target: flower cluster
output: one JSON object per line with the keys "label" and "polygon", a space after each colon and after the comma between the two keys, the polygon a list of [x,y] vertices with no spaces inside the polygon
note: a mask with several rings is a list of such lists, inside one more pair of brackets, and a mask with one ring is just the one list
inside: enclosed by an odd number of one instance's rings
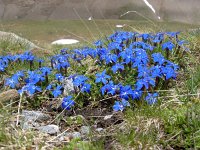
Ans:
{"label": "flower cluster", "polygon": [[[123,111],[125,107],[130,107],[130,100],[144,100],[147,104],[151,105],[157,102],[158,93],[155,92],[159,85],[163,84],[165,89],[166,88],[168,81],[172,79],[176,79],[179,66],[173,62],[176,57],[173,55],[182,53],[186,50],[188,50],[185,45],[187,42],[183,40],[179,40],[179,32],[161,32],[154,34],[150,34],[146,33],[142,34],[131,32],[118,31],[106,38],[95,42],[93,48],[85,47],[81,49],[75,49],[71,51],[64,49],[61,50],[60,54],[50,57],[50,62],[51,66],[42,66],[42,61],[44,65],[46,63],[42,60],[37,58],[30,52],[25,52],[24,54],[14,55],[0,56],[0,72],[5,72],[10,62],[26,62],[30,63],[30,68],[24,71],[19,71],[6,80],[5,85],[10,87],[18,89],[20,94],[25,93],[30,96],[43,92],[49,94],[55,98],[64,97],[62,103],[62,108],[68,110],[76,103],[71,95],[64,96],[64,85],[62,84],[65,79],[71,79],[75,90],[74,96],[79,92],[83,94],[88,94],[92,95],[94,88],[91,86],[97,86],[102,96],[112,97],[116,100],[113,106],[113,111]],[[72,76],[69,68],[73,68],[73,63],[78,63],[83,70],[84,66],[83,62],[87,59],[91,59],[98,68],[94,75],[84,75],[78,72]],[[38,68],[33,67],[35,62],[39,63]]]}

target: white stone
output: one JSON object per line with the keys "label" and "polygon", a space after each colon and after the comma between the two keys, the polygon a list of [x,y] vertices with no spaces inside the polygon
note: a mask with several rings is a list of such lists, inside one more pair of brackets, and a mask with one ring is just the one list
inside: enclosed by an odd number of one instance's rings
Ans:
{"label": "white stone", "polygon": [[104,120],[106,120],[111,119],[113,115],[106,115],[104,118]]}
{"label": "white stone", "polygon": [[51,43],[53,45],[66,45],[78,43],[80,41],[73,39],[61,39],[57,40]]}
{"label": "white stone", "polygon": [[125,25],[126,24],[122,25],[119,24],[115,26],[118,28],[123,28]]}

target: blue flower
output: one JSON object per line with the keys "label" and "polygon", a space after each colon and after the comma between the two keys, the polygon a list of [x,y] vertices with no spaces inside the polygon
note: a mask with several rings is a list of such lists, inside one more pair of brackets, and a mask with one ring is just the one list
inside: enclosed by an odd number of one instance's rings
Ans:
{"label": "blue flower", "polygon": [[33,84],[27,84],[25,89],[26,89],[29,94],[32,95],[36,92],[38,91],[41,92],[42,91],[41,87],[37,86]]}
{"label": "blue flower", "polygon": [[78,75],[78,77],[77,75],[73,81],[74,86],[78,86],[76,87],[81,86],[86,82],[87,79],[88,81],[88,78],[83,75]]}
{"label": "blue flower", "polygon": [[47,67],[43,67],[39,69],[41,70],[39,71],[41,71],[43,76],[45,76],[51,74],[51,68]]}
{"label": "blue flower", "polygon": [[123,63],[116,63],[113,67],[112,65],[111,71],[112,69],[113,73],[115,73],[119,70],[120,71],[124,70],[124,66]]}
{"label": "blue flower", "polygon": [[115,101],[115,104],[113,106],[113,110],[116,111],[123,111],[124,109],[124,108],[123,104],[119,101]]}
{"label": "blue flower", "polygon": [[64,55],[68,53],[67,52],[68,48],[65,48],[60,50],[60,54]]}
{"label": "blue flower", "polygon": [[158,65],[154,66],[153,65],[150,69],[151,73],[151,77],[156,78],[156,77],[160,77],[161,79],[162,75],[161,69],[162,67]]}
{"label": "blue flower", "polygon": [[118,58],[118,56],[114,54],[110,54],[110,53],[106,55],[105,56],[106,64],[113,63],[113,62],[116,63]]}
{"label": "blue flower", "polygon": [[120,90],[121,84],[119,84],[115,85],[112,81],[109,81],[109,83],[104,85],[101,89],[101,92],[103,96],[105,93],[113,95],[117,94]]}
{"label": "blue flower", "polygon": [[97,49],[95,49],[89,48],[88,51],[88,55],[92,57],[93,59],[96,58],[97,54]]}
{"label": "blue flower", "polygon": [[52,91],[52,93],[55,98],[62,94],[61,88],[62,90],[63,87],[59,85],[58,85],[55,90]]}
{"label": "blue flower", "polygon": [[65,77],[60,73],[56,74],[55,75],[55,79],[59,81],[60,83]]}
{"label": "blue flower", "polygon": [[166,78],[166,80],[171,79],[169,78],[174,78],[175,79],[177,75],[177,74],[174,69],[170,66],[165,66],[167,67],[162,67],[161,70],[163,74]]}
{"label": "blue flower", "polygon": [[6,81],[5,85],[11,87],[11,88],[15,88],[17,84],[19,84],[18,78],[16,76],[12,76],[14,77],[8,78],[7,77]]}
{"label": "blue flower", "polygon": [[166,36],[167,35],[171,38],[173,38],[177,36],[177,35],[181,33],[179,32],[166,32]]}
{"label": "blue flower", "polygon": [[53,88],[53,84],[49,84],[46,88],[46,90],[52,90]]}
{"label": "blue flower", "polygon": [[146,41],[152,37],[151,35],[147,33],[142,33],[144,34],[141,34],[137,37],[142,37],[143,42],[148,42]]}
{"label": "blue flower", "polygon": [[189,48],[184,46],[184,45],[189,44],[188,41],[182,40],[177,40],[177,42],[178,46],[183,48],[184,50],[189,51]]}
{"label": "blue flower", "polygon": [[133,90],[131,96],[132,100],[139,100],[140,99],[142,95],[142,91],[138,90]]}
{"label": "blue flower", "polygon": [[148,56],[145,50],[137,48],[138,49],[134,49],[136,55],[135,60],[135,61],[132,66],[132,68],[139,67],[137,66],[143,65],[147,65],[147,64],[149,61]]}
{"label": "blue flower", "polygon": [[155,84],[155,81],[152,77],[148,76],[143,78],[137,80],[137,81],[135,85],[136,85],[136,90],[140,90],[144,87],[146,88],[144,89],[149,89],[149,86],[153,86],[154,88]]}
{"label": "blue flower", "polygon": [[175,45],[170,41],[163,43],[162,46],[162,50],[166,50],[167,49],[171,51],[173,50],[174,47],[175,49]]}
{"label": "blue flower", "polygon": [[134,61],[134,57],[132,49],[126,48],[125,51],[120,52],[118,56],[122,58],[124,60],[125,64],[127,64]]}
{"label": "blue flower", "polygon": [[125,85],[127,86],[121,86],[120,89],[120,96],[122,99],[126,99],[127,100],[134,94],[132,89],[130,85]]}
{"label": "blue flower", "polygon": [[[123,42],[119,41],[116,41],[118,42],[110,42],[108,45],[108,49],[111,50],[117,50],[122,51],[124,46],[126,45],[121,43]],[[121,40],[121,39],[120,38],[120,40]]]}
{"label": "blue flower", "polygon": [[3,72],[5,71],[5,66],[1,64],[0,65],[0,71]]}
{"label": "blue flower", "polygon": [[155,93],[151,94],[153,93],[148,93],[147,97],[146,95],[145,102],[146,100],[148,104],[151,105],[155,104],[157,101],[158,93]]}
{"label": "blue flower", "polygon": [[105,70],[101,73],[97,73],[96,76],[96,82],[95,80],[96,83],[103,82],[101,83],[105,84],[109,81],[106,80],[112,78],[110,76],[106,74],[106,70]]}
{"label": "blue flower", "polygon": [[109,91],[111,91],[111,86],[114,85],[112,81],[108,81],[110,82],[101,87],[101,91],[102,95],[103,95]]}
{"label": "blue flower", "polygon": [[154,63],[159,63],[159,65],[161,65],[165,63],[166,61],[164,57],[161,53],[155,53],[153,54],[152,55],[152,56]]}
{"label": "blue flower", "polygon": [[90,93],[91,85],[87,83],[84,83],[81,88],[81,92],[83,92]]}
{"label": "blue flower", "polygon": [[103,46],[103,42],[101,40],[97,40],[99,41],[94,42],[94,45],[97,47],[102,47]]}
{"label": "blue flower", "polygon": [[145,66],[141,66],[143,65],[139,66],[138,67],[138,77],[144,77],[149,76],[150,72],[149,68]]}
{"label": "blue flower", "polygon": [[107,92],[109,94],[114,95],[118,93],[119,93],[120,89],[122,85],[121,84],[113,85],[115,84],[110,84],[108,89]]}
{"label": "blue flower", "polygon": [[62,108],[68,110],[70,110],[72,106],[74,106],[75,103],[73,99],[72,101],[72,96],[66,96],[68,97],[64,97],[62,103]]}
{"label": "blue flower", "polygon": [[19,79],[20,78],[24,77],[25,75],[24,76],[24,71],[20,71],[16,72],[13,76],[14,76]]}
{"label": "blue flower", "polygon": [[154,48],[154,47],[147,43],[140,41],[136,41],[138,42],[134,42],[130,44],[130,48],[139,48],[140,49],[141,48],[145,50],[150,50],[151,52]]}
{"label": "blue flower", "polygon": [[40,74],[39,74],[35,71],[28,71],[28,77],[29,78],[25,79],[26,84],[27,83],[35,84],[41,81],[44,81],[44,77]]}
{"label": "blue flower", "polygon": [[130,106],[130,102],[129,104],[128,100],[124,99],[123,98],[121,102],[124,107]]}

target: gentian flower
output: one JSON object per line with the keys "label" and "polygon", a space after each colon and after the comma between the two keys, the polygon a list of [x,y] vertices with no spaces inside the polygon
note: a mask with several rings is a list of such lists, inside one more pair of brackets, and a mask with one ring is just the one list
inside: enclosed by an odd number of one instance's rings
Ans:
{"label": "gentian flower", "polygon": [[151,77],[156,78],[156,77],[160,77],[161,79],[162,75],[161,69],[162,67],[158,65],[154,66],[153,65],[150,69],[151,73]]}
{"label": "gentian flower", "polygon": [[116,111],[123,111],[124,109],[124,108],[123,104],[119,101],[115,101],[115,104],[113,106],[113,110]]}
{"label": "gentian flower", "polygon": [[61,88],[62,90],[63,87],[59,85],[58,85],[54,91],[52,91],[53,96],[56,98],[60,95],[62,94]]}
{"label": "gentian flower", "polygon": [[130,85],[125,85],[127,86],[121,86],[120,89],[120,96],[123,100],[124,99],[128,100],[131,96],[133,94],[134,94],[132,89]]}
{"label": "gentian flower", "polygon": [[94,42],[94,45],[97,47],[102,47],[103,46],[103,42],[101,40],[97,40],[99,41]]}
{"label": "gentian flower", "polygon": [[26,89],[29,94],[32,95],[36,92],[38,91],[41,92],[42,91],[41,87],[37,86],[33,84],[27,84],[25,89]]}
{"label": "gentian flower", "polygon": [[128,100],[124,99],[123,98],[121,102],[124,107],[130,106],[130,102],[129,104]]}
{"label": "gentian flower", "polygon": [[15,77],[18,78],[18,79],[24,77],[25,75],[24,76],[24,71],[20,71],[16,72],[13,76],[17,76]]}
{"label": "gentian flower", "polygon": [[18,78],[16,76],[12,76],[14,77],[8,78],[7,77],[6,81],[5,85],[11,87],[11,88],[15,88],[17,84],[19,84]]}
{"label": "gentian flower", "polygon": [[60,83],[65,77],[60,73],[56,74],[55,75],[55,79],[59,81]]}
{"label": "gentian flower", "polygon": [[132,100],[139,100],[140,99],[142,95],[142,91],[138,90],[133,90],[131,96]]}
{"label": "gentian flower", "polygon": [[138,67],[138,77],[141,78],[139,77],[144,77],[149,76],[150,72],[149,68],[145,66],[141,66],[143,65],[139,66]]}
{"label": "gentian flower", "polygon": [[52,90],[53,89],[53,85],[51,84],[49,84],[46,88],[46,90]]}
{"label": "gentian flower", "polygon": [[72,96],[66,96],[68,97],[64,97],[62,103],[62,108],[68,110],[70,110],[72,106],[74,106],[75,103],[73,99],[72,101]]}
{"label": "gentian flower", "polygon": [[60,50],[60,54],[63,55],[67,54],[67,52],[68,48],[65,48]]}
{"label": "gentian flower", "polygon": [[96,83],[103,82],[101,83],[105,84],[109,81],[106,80],[112,78],[110,76],[106,74],[106,70],[105,70],[101,73],[97,73],[96,76],[96,82],[95,80]]}
{"label": "gentian flower", "polygon": [[78,77],[77,75],[73,81],[74,86],[78,86],[76,87],[83,85],[84,84],[87,79],[88,81],[88,78],[83,75],[78,75]]}
{"label": "gentian flower", "polygon": [[155,93],[151,94],[153,93],[148,93],[147,97],[146,95],[145,102],[146,100],[148,104],[151,105],[155,104],[157,101],[158,93]]}
{"label": "gentian flower", "polygon": [[122,58],[125,63],[126,64],[127,64],[134,61],[134,57],[132,49],[126,48],[125,51],[120,52],[118,56]]}
{"label": "gentian flower", "polygon": [[175,49],[175,45],[170,41],[163,43],[162,46],[162,50],[168,49],[168,50],[172,51],[173,49],[174,47]]}
{"label": "gentian flower", "polygon": [[87,83],[84,83],[81,88],[81,92],[83,92],[90,93],[91,85]]}
{"label": "gentian flower", "polygon": [[113,73],[116,73],[119,69],[120,71],[124,70],[124,66],[123,63],[116,63],[113,67],[112,65],[111,71],[112,69]]}
{"label": "gentian flower", "polygon": [[35,71],[28,71],[28,75],[29,75],[27,79],[24,81],[27,83],[35,84],[41,81],[44,81],[44,77],[40,74],[39,74]]}
{"label": "gentian flower", "polygon": [[149,89],[149,86],[153,86],[154,88],[155,84],[155,81],[152,77],[148,76],[137,80],[135,86],[136,84],[136,90],[140,90],[144,87],[146,88],[144,89]]}
{"label": "gentian flower", "polygon": [[159,63],[159,65],[163,65],[166,61],[164,57],[161,53],[156,53],[152,54],[152,56],[154,63]]}
{"label": "gentian flower", "polygon": [[43,67],[39,69],[41,70],[39,71],[41,71],[43,76],[45,76],[51,74],[51,68],[47,67]]}
{"label": "gentian flower", "polygon": [[114,54],[108,53],[110,54],[105,55],[105,58],[106,64],[112,63],[116,63],[118,58],[118,56]]}
{"label": "gentian flower", "polygon": [[180,32],[166,32],[166,36],[167,34],[170,38],[174,38],[177,37],[178,34],[180,34]]}
{"label": "gentian flower", "polygon": [[173,68],[169,66],[165,66],[167,67],[163,67],[161,68],[162,74],[166,77],[166,81],[167,80],[171,78],[174,78],[175,79],[177,75],[177,74]]}

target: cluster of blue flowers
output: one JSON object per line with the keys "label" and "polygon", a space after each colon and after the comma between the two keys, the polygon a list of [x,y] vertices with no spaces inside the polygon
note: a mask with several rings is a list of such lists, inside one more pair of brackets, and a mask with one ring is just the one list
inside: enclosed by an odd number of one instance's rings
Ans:
{"label": "cluster of blue flowers", "polygon": [[[63,97],[64,87],[62,83],[66,78],[71,79],[75,90],[75,95],[78,92],[91,94],[93,92],[91,84],[95,82],[98,87],[100,87],[99,91],[102,96],[110,96],[117,99],[116,100],[113,106],[113,111],[123,111],[125,107],[130,106],[130,100],[138,100],[143,99],[150,105],[156,103],[158,95],[155,90],[161,81],[164,82],[177,77],[178,65],[174,63],[169,58],[178,51],[183,50],[187,50],[185,46],[187,42],[179,39],[178,36],[179,32],[172,32],[152,34],[142,34],[131,32],[118,31],[105,39],[94,42],[94,48],[85,47],[81,49],[77,49],[70,51],[66,49],[61,49],[61,53],[50,58],[51,66],[42,66],[43,60],[37,58],[29,52],[25,52],[24,54],[14,55],[0,56],[0,72],[4,72],[11,62],[30,62],[30,69],[23,71],[19,71],[6,80],[5,85],[18,90],[20,94],[26,94],[30,96],[46,91],[51,94],[54,98]],[[95,74],[95,81],[85,75],[81,75],[78,71],[76,75],[71,75],[68,70],[74,62],[79,63],[81,67],[85,64],[81,63],[88,58],[92,59],[99,68],[99,72]],[[72,95],[68,95],[63,98],[62,105],[63,109],[69,110],[75,103]],[[123,85],[128,75],[132,82],[128,85]],[[33,70],[33,65],[36,61],[39,64],[37,69]]]}

